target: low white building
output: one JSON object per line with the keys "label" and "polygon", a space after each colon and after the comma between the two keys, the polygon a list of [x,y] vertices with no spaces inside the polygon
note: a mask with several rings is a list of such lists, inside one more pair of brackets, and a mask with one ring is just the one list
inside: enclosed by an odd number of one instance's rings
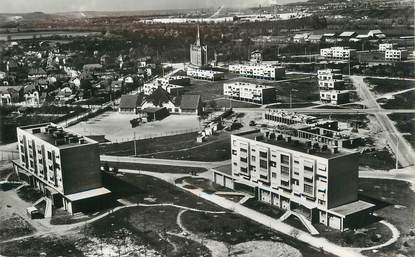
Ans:
{"label": "low white building", "polygon": [[355,49],[351,49],[346,47],[333,47],[329,48],[326,48],[320,49],[320,56],[321,56],[328,59],[343,60],[348,60],[353,59],[356,57],[357,53]]}
{"label": "low white building", "polygon": [[273,80],[280,79],[284,77],[285,77],[285,68],[281,66],[268,65],[264,64],[237,64],[233,65],[229,65],[229,71],[235,73],[237,73],[242,76],[247,77],[253,78]]}
{"label": "low white building", "polygon": [[393,50],[386,50],[385,53],[385,60],[388,61],[397,61],[406,60],[408,56],[408,54],[407,50],[395,50],[391,49]]}
{"label": "low white building", "polygon": [[393,48],[393,44],[391,43],[383,43],[379,44],[379,51],[383,51],[383,52],[387,50],[392,50]]}
{"label": "low white building", "polygon": [[276,98],[276,91],[274,87],[270,86],[241,82],[236,82],[232,83],[224,83],[223,87],[224,95],[232,98],[238,100],[260,104],[267,104],[275,102]]}
{"label": "low white building", "polygon": [[196,69],[188,68],[187,71],[187,76],[191,77],[196,79],[209,80],[213,81],[220,80],[224,79],[224,73],[219,71],[208,70]]}
{"label": "low white building", "polygon": [[349,103],[350,99],[350,95],[349,91],[331,90],[327,90],[329,91],[320,91],[320,101],[323,103],[327,103],[331,104],[336,105],[342,104]]}
{"label": "low white building", "polygon": [[344,84],[343,76],[342,75],[340,70],[338,69],[326,69],[322,70],[318,70],[318,81],[320,89],[324,90],[341,89],[343,88]]}

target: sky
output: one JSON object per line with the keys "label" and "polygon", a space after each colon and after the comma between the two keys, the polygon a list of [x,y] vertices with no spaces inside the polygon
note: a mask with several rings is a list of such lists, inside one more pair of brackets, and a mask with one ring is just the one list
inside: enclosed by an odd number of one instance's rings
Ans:
{"label": "sky", "polygon": [[[0,0],[0,13],[19,13],[39,11],[49,13],[75,11],[116,11],[139,10],[160,10],[173,9],[194,8],[217,7],[224,5],[228,7],[246,7],[262,5],[266,5],[275,0]],[[277,0],[276,2],[279,4],[302,1],[300,0]]]}

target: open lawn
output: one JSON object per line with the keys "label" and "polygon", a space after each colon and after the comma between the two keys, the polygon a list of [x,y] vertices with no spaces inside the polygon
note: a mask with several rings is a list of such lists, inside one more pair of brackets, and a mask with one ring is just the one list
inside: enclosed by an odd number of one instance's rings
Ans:
{"label": "open lawn", "polygon": [[[219,133],[209,137],[206,142],[200,143],[196,142],[197,133],[188,133],[186,134],[141,140],[136,141],[137,156],[148,158],[170,159],[181,160],[204,161],[221,161],[230,159],[230,133]],[[121,143],[101,145],[101,153],[104,154],[115,155],[130,156],[135,154],[134,145],[134,141]]]}
{"label": "open lawn", "polygon": [[402,133],[403,133],[403,137],[414,147],[415,147],[415,114],[407,113],[392,113],[394,114],[389,114],[388,117],[394,122],[397,129]]}
{"label": "open lawn", "polygon": [[201,188],[204,192],[208,193],[212,193],[220,191],[223,192],[232,192],[232,190],[214,183],[210,180],[204,178],[190,177],[186,177],[175,181],[175,183],[184,183],[189,184],[197,188]]}
{"label": "open lawn", "polygon": [[207,170],[203,168],[189,167],[169,166],[165,165],[145,164],[135,163],[124,163],[110,162],[109,162],[102,163],[102,165],[106,163],[109,167],[117,168],[120,169],[124,169],[139,170],[155,172],[164,173],[175,173],[180,174],[189,173],[197,173],[204,172]]}
{"label": "open lawn", "polygon": [[[295,240],[286,236],[238,215],[229,213],[227,214],[219,214],[215,215],[209,214],[190,212],[185,212],[182,217],[182,221],[186,229],[192,232],[207,238],[227,243],[227,244],[234,245],[255,240],[265,240],[275,242],[275,246],[279,242],[299,250],[303,256],[312,257],[332,256],[321,252]],[[281,247],[282,252],[285,247]],[[286,255],[291,256],[287,252]]]}
{"label": "open lawn", "polygon": [[394,156],[385,148],[385,149],[368,152],[361,153],[359,156],[359,165],[361,166],[368,167],[373,169],[386,170],[394,169],[396,164],[395,163],[396,161]]}
{"label": "open lawn", "polygon": [[133,138],[140,139],[154,137],[160,137],[168,135],[172,135],[192,132],[199,129],[199,119],[197,116],[187,115],[171,115],[160,121],[156,121],[140,125],[134,128],[131,127],[130,120],[137,118],[139,116],[132,114],[121,114],[117,112],[107,112],[96,117],[84,122],[81,122],[68,129],[86,136],[91,135],[105,135],[105,138],[113,142],[128,141],[135,139]]}
{"label": "open lawn", "polygon": [[387,99],[383,98],[378,100],[382,108],[387,109],[412,109],[414,108],[415,98],[415,91],[413,90],[407,92],[395,95],[390,99]]}
{"label": "open lawn", "polygon": [[222,99],[216,99],[215,102],[217,106],[217,108],[231,108],[229,107],[236,108],[257,108],[261,106],[260,104],[251,103],[242,101],[238,101],[234,100],[230,101],[229,99],[220,98]]}
{"label": "open lawn", "polygon": [[17,237],[28,235],[34,232],[35,230],[29,223],[19,216],[18,215],[14,215],[6,218],[2,217],[1,216],[0,227],[0,241],[5,240],[11,239]]}
{"label": "open lawn", "polygon": [[262,213],[268,216],[272,217],[276,219],[280,218],[284,213],[285,211],[277,207],[257,200],[253,198],[251,198],[243,204],[245,206],[249,208]]}
{"label": "open lawn", "polygon": [[217,211],[221,209],[221,208],[182,190],[171,184],[156,178],[144,175],[130,174],[126,174],[122,176],[116,176],[105,174],[103,178],[104,185],[110,190],[111,190],[115,198],[124,198],[133,203],[141,202],[152,203],[171,203],[200,209]]}
{"label": "open lawn", "polygon": [[392,237],[392,233],[390,229],[386,226],[379,222],[375,222],[368,225],[354,230],[350,230],[342,232],[330,228],[321,224],[316,224],[315,226],[320,233],[320,236],[326,238],[330,241],[339,245],[347,247],[369,247],[381,244],[386,242]]}
{"label": "open lawn", "polygon": [[409,183],[401,181],[373,179],[360,179],[359,184],[360,194],[384,201],[390,204],[384,208],[374,211],[378,216],[386,220],[396,226],[401,233],[401,235],[397,242],[390,246],[381,249],[380,252],[370,254],[373,256],[379,256],[384,257],[398,254],[402,254],[405,256],[415,256],[415,193],[410,188]]}
{"label": "open lawn", "polygon": [[371,90],[375,92],[377,94],[384,94],[412,88],[415,88],[415,81],[405,80],[386,79],[374,78],[366,78],[365,81],[371,86]]}
{"label": "open lawn", "polygon": [[25,186],[21,188],[17,191],[17,195],[23,200],[27,202],[31,202],[33,203],[41,198],[43,195],[41,192],[30,186]]}

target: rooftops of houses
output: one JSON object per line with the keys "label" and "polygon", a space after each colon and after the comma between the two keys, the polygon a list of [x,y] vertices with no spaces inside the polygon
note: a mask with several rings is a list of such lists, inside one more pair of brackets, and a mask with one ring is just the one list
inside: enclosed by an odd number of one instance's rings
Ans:
{"label": "rooftops of houses", "polygon": [[199,95],[183,95],[181,98],[180,107],[182,110],[185,109],[198,109],[199,105],[200,107],[201,96]]}
{"label": "rooftops of houses", "polygon": [[142,100],[142,96],[138,94],[134,95],[122,95],[119,106],[119,108],[124,109],[132,109],[136,108],[141,104]]}

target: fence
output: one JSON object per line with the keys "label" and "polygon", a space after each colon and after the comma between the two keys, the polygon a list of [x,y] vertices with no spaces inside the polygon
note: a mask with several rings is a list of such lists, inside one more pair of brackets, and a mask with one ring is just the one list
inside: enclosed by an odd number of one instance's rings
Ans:
{"label": "fence", "polygon": [[193,129],[178,130],[170,131],[154,134],[147,135],[141,136],[138,135],[127,138],[120,139],[114,140],[110,142],[102,143],[105,144],[122,143],[126,142],[130,142],[136,140],[136,141],[141,140],[156,138],[161,137],[178,135],[191,133],[198,132],[202,129],[199,128],[191,128]]}

